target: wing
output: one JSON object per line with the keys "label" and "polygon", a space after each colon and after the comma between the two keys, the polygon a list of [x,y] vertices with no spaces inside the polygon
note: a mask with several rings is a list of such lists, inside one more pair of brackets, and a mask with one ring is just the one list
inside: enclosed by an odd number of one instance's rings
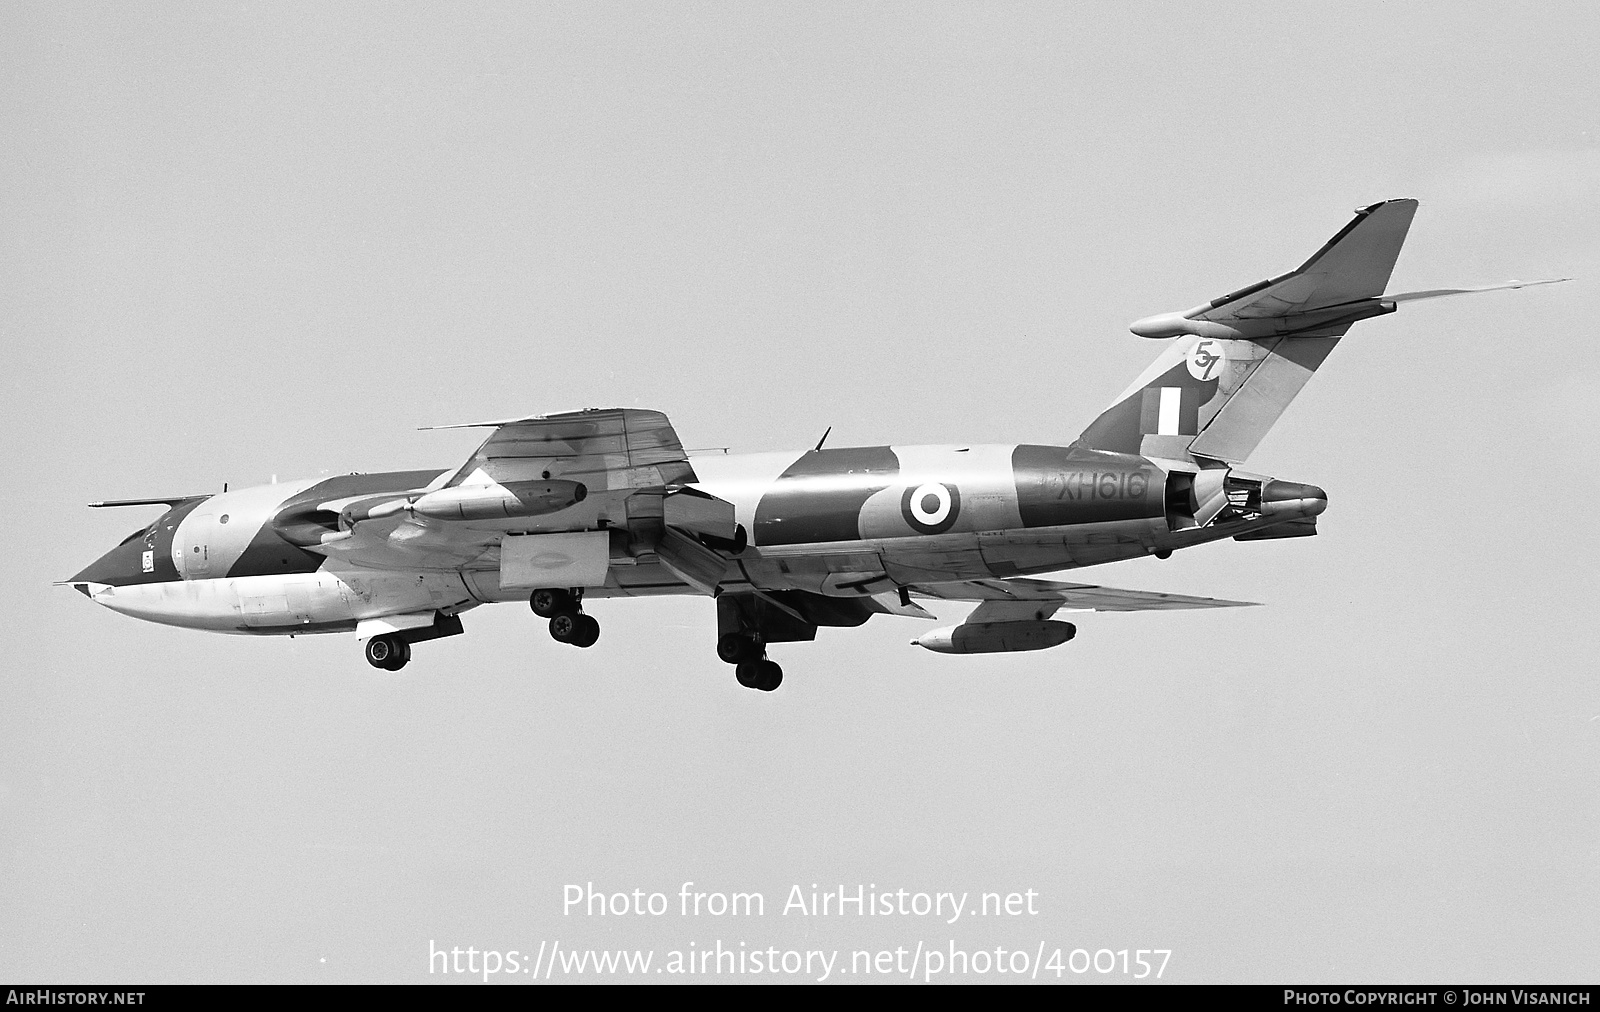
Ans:
{"label": "wing", "polygon": [[588,409],[584,410],[496,422],[433,427],[438,428],[496,427],[494,431],[460,470],[447,481],[445,486],[559,479],[581,482],[592,492],[635,489],[689,483],[697,480],[677,434],[663,412],[633,408]]}
{"label": "wing", "polygon": [[1021,578],[916,585],[910,593],[921,597],[959,601],[979,601],[981,606],[967,621],[1000,621],[1047,618],[1058,609],[1127,612],[1256,606],[1257,602],[1243,602],[1155,592],[1138,591],[1056,581]]}
{"label": "wing", "polygon": [[383,568],[493,568],[499,565],[501,540],[508,534],[543,534],[630,527],[641,520],[661,525],[665,502],[680,498],[681,484],[697,481],[682,444],[664,413],[634,408],[608,408],[437,428],[494,427],[494,431],[460,468],[422,491],[324,505],[343,516],[342,532],[308,548],[361,565]]}

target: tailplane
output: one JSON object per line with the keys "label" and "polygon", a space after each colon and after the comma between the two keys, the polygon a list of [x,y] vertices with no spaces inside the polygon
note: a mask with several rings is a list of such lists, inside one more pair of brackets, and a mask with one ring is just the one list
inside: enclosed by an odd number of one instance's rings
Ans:
{"label": "tailplane", "polygon": [[1414,199],[1398,199],[1368,206],[1298,269],[1229,294],[1185,312],[1161,314],[1139,320],[1129,328],[1140,337],[1175,338],[1152,365],[1077,439],[1088,448],[1172,459],[1243,463],[1354,322],[1394,312],[1399,302],[1552,282],[1516,282],[1473,289],[1450,289],[1383,295],[1418,204]]}

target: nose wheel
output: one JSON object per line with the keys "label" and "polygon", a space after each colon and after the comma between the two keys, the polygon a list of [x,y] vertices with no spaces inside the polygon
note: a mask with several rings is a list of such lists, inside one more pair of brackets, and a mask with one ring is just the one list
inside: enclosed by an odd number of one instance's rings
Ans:
{"label": "nose wheel", "polygon": [[365,648],[366,659],[372,666],[389,671],[398,671],[410,661],[410,645],[398,635],[389,634],[371,637],[367,642]]}
{"label": "nose wheel", "polygon": [[585,648],[592,646],[598,641],[600,630],[598,621],[581,610],[582,590],[538,589],[530,595],[530,608],[535,614],[548,619],[550,634],[555,641]]}

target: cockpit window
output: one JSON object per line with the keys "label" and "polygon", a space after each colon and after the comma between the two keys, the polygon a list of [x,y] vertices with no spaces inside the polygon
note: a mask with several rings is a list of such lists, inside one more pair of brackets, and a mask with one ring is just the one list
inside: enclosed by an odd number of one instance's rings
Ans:
{"label": "cockpit window", "polygon": [[145,538],[153,544],[154,536],[158,529],[160,524],[160,517],[149,525],[134,532],[119,542],[119,546],[127,544],[141,537]]}

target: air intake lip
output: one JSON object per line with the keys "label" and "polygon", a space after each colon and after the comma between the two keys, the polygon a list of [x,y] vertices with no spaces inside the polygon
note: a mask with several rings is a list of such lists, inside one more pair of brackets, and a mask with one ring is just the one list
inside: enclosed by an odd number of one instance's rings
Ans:
{"label": "air intake lip", "polygon": [[339,513],[319,508],[313,504],[301,504],[281,512],[271,520],[270,526],[277,535],[290,544],[303,548],[320,544],[326,534],[339,532]]}

